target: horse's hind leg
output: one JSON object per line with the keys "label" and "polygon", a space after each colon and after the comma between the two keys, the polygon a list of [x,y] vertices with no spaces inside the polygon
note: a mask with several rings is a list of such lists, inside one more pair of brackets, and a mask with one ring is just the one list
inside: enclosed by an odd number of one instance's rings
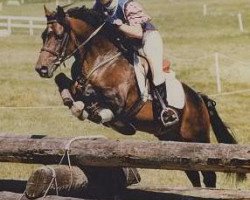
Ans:
{"label": "horse's hind leg", "polygon": [[194,188],[195,187],[201,187],[200,176],[198,171],[185,171],[186,174],[191,182]]}
{"label": "horse's hind leg", "polygon": [[214,171],[201,171],[203,176],[203,181],[206,187],[215,188],[216,186],[216,175]]}

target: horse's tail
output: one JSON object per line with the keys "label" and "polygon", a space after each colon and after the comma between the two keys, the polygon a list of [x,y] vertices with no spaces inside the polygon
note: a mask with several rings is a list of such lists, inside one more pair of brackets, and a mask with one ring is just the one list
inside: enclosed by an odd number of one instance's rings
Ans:
{"label": "horse's tail", "polygon": [[[228,126],[223,122],[216,109],[216,102],[208,97],[207,95],[201,94],[200,94],[208,110],[211,125],[214,133],[218,142],[221,143],[232,144],[236,144],[238,143],[236,139],[235,138],[233,131],[231,130],[229,126]],[[236,180],[238,181],[242,181],[246,180],[246,174],[244,173],[236,173]]]}

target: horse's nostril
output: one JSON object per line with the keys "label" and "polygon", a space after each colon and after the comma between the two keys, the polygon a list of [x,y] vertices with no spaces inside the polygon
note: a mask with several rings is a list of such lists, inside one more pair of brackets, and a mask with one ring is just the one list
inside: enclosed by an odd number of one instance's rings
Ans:
{"label": "horse's nostril", "polygon": [[41,77],[47,77],[49,72],[49,71],[47,66],[39,66],[41,67],[36,67],[36,69],[35,69],[39,74]]}
{"label": "horse's nostril", "polygon": [[48,68],[46,66],[42,66],[40,70],[41,74],[46,75],[48,74]]}

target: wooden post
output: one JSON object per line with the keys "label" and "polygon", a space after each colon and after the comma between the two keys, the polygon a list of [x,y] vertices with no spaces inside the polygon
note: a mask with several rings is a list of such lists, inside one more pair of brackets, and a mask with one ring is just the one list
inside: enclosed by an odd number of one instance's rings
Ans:
{"label": "wooden post", "polygon": [[11,20],[10,16],[7,20],[7,29],[10,35],[12,33],[11,26]]}
{"label": "wooden post", "polygon": [[29,30],[30,36],[33,36],[34,35],[33,22],[32,20],[29,20]]}
{"label": "wooden post", "polygon": [[221,81],[220,74],[219,59],[219,55],[216,51],[215,56],[215,61],[216,75],[217,92],[220,94],[222,92]]}
{"label": "wooden post", "polygon": [[[151,142],[127,140],[123,141],[100,139],[90,139],[71,140],[70,147],[70,156],[72,163],[78,166],[115,167],[133,167],[158,169],[181,170],[197,170],[229,172],[235,172],[250,173],[250,147],[245,145],[213,144],[186,143],[176,142]],[[30,139],[12,138],[0,138],[0,162],[38,163],[43,164],[58,164],[60,161],[65,151],[69,146],[69,139],[59,138]]]}
{"label": "wooden post", "polygon": [[203,16],[206,16],[207,14],[207,5],[205,4],[203,4]]}
{"label": "wooden post", "polygon": [[238,13],[237,17],[238,15],[238,19],[239,27],[241,32],[244,32],[243,24],[242,19],[242,15],[243,14],[239,13]]}

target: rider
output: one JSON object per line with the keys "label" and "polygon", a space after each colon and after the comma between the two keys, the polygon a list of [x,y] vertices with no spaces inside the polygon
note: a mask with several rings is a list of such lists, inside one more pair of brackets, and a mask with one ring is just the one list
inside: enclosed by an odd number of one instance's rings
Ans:
{"label": "rider", "polygon": [[[163,44],[162,39],[159,33],[155,27],[151,22],[151,17],[147,14],[145,12],[140,4],[132,0],[95,0],[95,5],[94,3],[93,9],[106,15],[109,22],[114,25],[127,37],[133,39],[139,39],[141,42],[143,50],[146,56],[149,61],[153,79],[154,89],[164,101],[165,105],[167,104],[166,95],[166,84],[165,82],[166,76],[162,69],[163,63]],[[154,117],[162,121],[164,125],[168,126],[178,121],[178,115],[175,109],[168,107],[162,108],[164,107],[160,102],[160,101],[154,98],[153,105],[153,109]]]}

